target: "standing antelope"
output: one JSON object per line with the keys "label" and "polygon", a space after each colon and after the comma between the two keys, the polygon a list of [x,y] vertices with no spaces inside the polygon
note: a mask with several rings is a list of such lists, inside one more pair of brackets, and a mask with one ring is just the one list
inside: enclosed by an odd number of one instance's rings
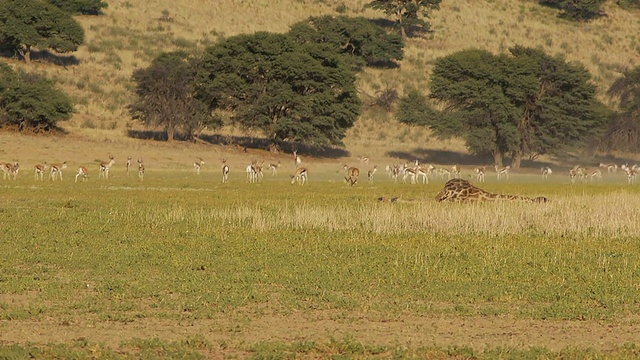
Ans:
{"label": "standing antelope", "polygon": [[552,173],[552,169],[548,166],[544,167],[542,167],[541,170],[543,180],[547,180],[549,175],[553,174]]}
{"label": "standing antelope", "polygon": [[88,176],[88,170],[86,167],[82,166],[80,166],[77,171],[77,173],[75,177],[75,182],[79,181],[78,180],[78,177],[82,176],[82,182],[84,182],[87,180]]}
{"label": "standing antelope", "polygon": [[62,170],[67,168],[67,166],[66,161],[61,164],[52,164],[50,167],[49,179],[54,182],[58,176],[62,182]]}
{"label": "standing antelope", "polygon": [[6,163],[7,168],[8,170],[8,174],[11,179],[12,176],[13,180],[16,180],[18,175],[19,169],[19,163],[16,161],[12,163]]}
{"label": "standing antelope", "polygon": [[222,179],[222,183],[226,183],[228,182],[229,166],[226,164],[227,160],[228,159],[222,159],[222,175],[223,175]]}
{"label": "standing antelope", "polygon": [[301,165],[302,161],[300,157],[297,154],[297,149],[293,151],[294,160],[295,164],[295,168],[297,168]]}
{"label": "standing antelope", "polygon": [[7,179],[10,173],[10,169],[9,164],[4,162],[0,162],[0,170],[4,171],[3,172],[3,180]]}
{"label": "standing antelope", "polygon": [[130,156],[127,157],[127,162],[126,166],[127,170],[126,174],[129,175],[131,170],[132,166],[131,160],[132,162],[132,157]]}
{"label": "standing antelope", "polygon": [[48,167],[47,163],[45,162],[42,164],[38,164],[34,166],[34,174],[35,180],[38,180],[43,181],[44,175]]}
{"label": "standing antelope", "polygon": [[144,177],[145,167],[142,159],[139,158],[137,161],[138,163],[138,176],[140,181],[143,181]]}
{"label": "standing antelope", "polygon": [[485,181],[485,168],[483,165],[482,167],[478,167],[474,169],[474,172],[476,176],[477,181],[480,183],[484,183]]}
{"label": "standing antelope", "polygon": [[115,164],[115,160],[114,156],[110,155],[109,154],[110,161],[107,163],[100,163],[99,170],[99,178],[103,177],[108,180],[109,171],[111,167]]}
{"label": "standing antelope", "polygon": [[346,170],[346,175],[345,179],[347,183],[351,186],[353,186],[357,183],[359,175],[359,169],[355,167],[349,167],[345,164],[344,166],[343,164],[343,170]]}
{"label": "standing antelope", "polygon": [[281,162],[279,160],[277,164],[270,163],[268,166],[268,170],[269,168],[272,172],[272,176],[276,176],[277,174],[277,169],[281,166]]}
{"label": "standing antelope", "polygon": [[373,169],[368,171],[367,175],[368,177],[369,184],[371,184],[373,183],[373,179],[374,175],[377,171],[377,165],[374,165]]}
{"label": "standing antelope", "polygon": [[509,180],[509,176],[510,166],[502,167],[501,169],[496,163],[495,168],[497,174],[497,178],[498,182],[500,180],[502,175],[505,175],[507,180]]}
{"label": "standing antelope", "polygon": [[299,185],[304,185],[306,182],[308,185],[308,173],[307,169],[303,167],[300,167],[296,169],[295,175],[291,175],[291,184],[293,184],[297,182]]}
{"label": "standing antelope", "polygon": [[452,164],[451,173],[453,178],[461,178],[461,169],[459,165],[455,164],[453,166]]}
{"label": "standing antelope", "polygon": [[198,158],[198,160],[194,162],[193,166],[195,171],[196,175],[200,175],[200,171],[203,164],[204,166],[204,162],[202,158]]}

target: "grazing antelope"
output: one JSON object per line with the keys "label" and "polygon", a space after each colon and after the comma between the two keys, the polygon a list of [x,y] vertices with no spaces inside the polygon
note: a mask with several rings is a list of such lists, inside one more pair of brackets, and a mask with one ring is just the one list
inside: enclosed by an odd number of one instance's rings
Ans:
{"label": "grazing antelope", "polygon": [[200,171],[202,166],[205,163],[202,158],[198,158],[198,160],[193,163],[194,170],[196,174],[196,175],[200,175]]}
{"label": "grazing antelope", "polygon": [[226,183],[228,182],[229,166],[226,164],[227,160],[228,159],[222,159],[222,183]]}
{"label": "grazing antelope", "polygon": [[359,156],[359,160],[364,163],[367,164],[369,163],[370,159],[368,156]]}
{"label": "grazing antelope", "polygon": [[272,173],[272,176],[276,176],[277,174],[277,169],[281,166],[281,162],[279,160],[277,164],[270,163],[268,166],[268,169],[270,169]]}
{"label": "grazing antelope", "polygon": [[82,177],[82,182],[85,182],[88,178],[88,170],[86,167],[82,166],[80,166],[77,171],[77,173],[75,177],[75,181],[73,182],[77,182],[78,181],[78,177]]}
{"label": "grazing antelope", "polygon": [[49,178],[51,181],[55,181],[58,176],[61,181],[62,181],[62,170],[67,168],[67,164],[66,161],[61,164],[52,164],[50,167]]}
{"label": "grazing antelope", "polygon": [[496,163],[495,168],[497,175],[497,179],[498,181],[501,179],[502,175],[505,175],[507,180],[509,180],[509,176],[510,166],[502,167],[501,169]]}
{"label": "grazing antelope", "polygon": [[142,180],[144,179],[145,167],[142,159],[139,158],[137,161],[138,165],[138,176],[140,181],[144,181]]}
{"label": "grazing antelope", "polygon": [[43,181],[44,177],[44,174],[48,168],[48,166],[46,162],[42,163],[44,164],[38,164],[34,166],[34,174],[35,180],[38,180]]}
{"label": "grazing antelope", "polygon": [[13,178],[13,180],[16,180],[18,175],[19,169],[19,163],[16,161],[12,163],[6,163],[7,170],[5,170],[5,174],[8,175],[9,178]]}
{"label": "grazing antelope", "polygon": [[613,173],[617,172],[618,166],[617,164],[613,163],[600,163],[599,166],[601,168],[606,168],[608,173],[615,172]]}
{"label": "grazing antelope", "polygon": [[99,178],[103,177],[108,180],[109,171],[111,167],[115,164],[115,160],[114,156],[110,155],[109,154],[110,161],[107,163],[100,163],[99,172]]}
{"label": "grazing antelope", "polygon": [[589,181],[592,182],[594,178],[597,180],[602,180],[602,174],[601,170],[597,169],[593,170],[588,173]]}
{"label": "grazing antelope", "polygon": [[308,185],[308,171],[305,167],[300,167],[296,169],[295,175],[291,175],[291,184],[293,184],[297,182],[299,185],[304,185],[306,182]]}
{"label": "grazing antelope", "polygon": [[372,170],[369,170],[367,174],[369,183],[371,184],[373,183],[373,179],[374,175],[377,171],[377,165],[375,165]]}
{"label": "grazing antelope", "polygon": [[543,180],[547,180],[549,175],[553,174],[552,173],[552,169],[548,166],[541,168],[541,172]]}
{"label": "grazing antelope", "polygon": [[346,170],[346,175],[345,179],[347,183],[351,186],[353,186],[357,183],[359,175],[359,169],[355,167],[349,167],[345,164],[344,166],[343,164],[343,170]]}

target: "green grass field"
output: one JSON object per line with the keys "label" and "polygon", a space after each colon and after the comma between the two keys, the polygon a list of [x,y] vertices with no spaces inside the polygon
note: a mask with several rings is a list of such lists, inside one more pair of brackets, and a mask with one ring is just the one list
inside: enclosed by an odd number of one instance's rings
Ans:
{"label": "green grass field", "polygon": [[[507,316],[519,319],[556,320],[594,320],[613,324],[640,314],[640,254],[638,250],[640,187],[627,185],[622,175],[597,184],[571,184],[560,176],[544,184],[534,175],[513,176],[509,183],[489,179],[482,187],[490,191],[533,196],[542,194],[552,200],[546,204],[508,202],[473,204],[437,203],[432,200],[444,183],[434,179],[427,185],[395,184],[382,172],[370,186],[362,176],[357,187],[348,187],[334,171],[311,175],[310,186],[291,185],[284,171],[276,178],[267,173],[263,183],[248,184],[241,173],[233,173],[229,184],[221,184],[219,173],[159,170],[147,172],[144,183],[115,171],[109,180],[91,178],[85,183],[74,183],[69,170],[63,182],[38,182],[26,173],[17,180],[0,182],[3,228],[0,244],[0,318],[11,323],[55,319],[62,322],[86,317],[98,322],[132,323],[142,319],[197,321],[231,313],[245,324],[264,313],[281,314],[311,310],[375,313],[380,319],[392,319],[399,315],[464,317]],[[0,356],[38,349],[42,357],[66,357],[76,351],[84,358],[87,344],[5,345],[0,342]],[[142,346],[124,345],[124,354],[136,354],[130,350],[160,347],[168,351],[163,356],[204,354],[187,339],[179,343],[163,342]],[[254,354],[299,354],[295,344],[242,344]],[[313,347],[320,358],[356,340],[340,339],[325,351],[315,342]],[[378,203],[377,196],[401,196],[402,203]],[[419,349],[407,349],[403,356],[422,356]],[[373,347],[354,356],[374,356]],[[388,357],[394,346],[378,349]],[[105,357],[114,350],[102,344]],[[447,358],[446,348],[435,352]]]}

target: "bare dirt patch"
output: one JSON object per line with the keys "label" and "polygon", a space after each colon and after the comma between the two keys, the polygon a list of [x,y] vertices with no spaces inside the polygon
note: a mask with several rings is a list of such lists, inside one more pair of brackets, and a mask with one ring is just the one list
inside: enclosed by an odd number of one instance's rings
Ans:
{"label": "bare dirt patch", "polygon": [[98,321],[94,319],[74,319],[61,322],[57,319],[0,321],[0,343],[34,343],[38,344],[57,343],[67,343],[80,339],[116,348],[124,341],[135,339],[159,339],[165,341],[177,341],[196,336],[202,336],[213,344],[239,344],[250,345],[261,341],[289,343],[299,341],[314,341],[319,342],[350,337],[365,344],[378,345],[398,345],[410,347],[427,346],[468,346],[478,351],[500,347],[526,349],[532,347],[543,347],[553,351],[570,348],[609,351],[630,343],[640,343],[640,334],[632,319],[617,323],[600,323],[593,321],[549,321],[516,319],[508,317],[472,317],[468,318],[431,316],[400,316],[391,320],[382,320],[367,314],[337,312],[333,311],[305,311],[282,315],[265,315],[239,321],[225,316],[214,319],[200,320],[176,320],[142,319],[127,323]]}

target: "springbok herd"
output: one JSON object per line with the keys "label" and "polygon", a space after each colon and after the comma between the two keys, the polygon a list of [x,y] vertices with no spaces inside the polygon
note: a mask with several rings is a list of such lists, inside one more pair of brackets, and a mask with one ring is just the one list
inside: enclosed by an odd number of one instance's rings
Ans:
{"label": "springbok herd", "polygon": [[[385,169],[390,179],[396,184],[399,179],[404,183],[414,184],[419,183],[427,184],[432,179],[447,181],[451,179],[458,179],[462,177],[462,168],[458,165],[444,166],[432,164],[422,164],[417,160],[412,164],[400,164],[386,165]],[[577,164],[567,172],[570,184],[601,181],[604,176],[614,176],[621,173],[626,176],[629,185],[635,184],[636,175],[640,170],[640,166],[636,165],[608,163],[601,163],[591,169]],[[270,171],[272,176],[276,176],[281,166],[281,162],[267,164],[263,161],[253,160],[245,169],[247,182],[252,183],[261,182],[264,177],[263,171]],[[33,167],[34,179],[38,181],[43,181],[46,175],[49,181],[63,180],[63,170],[67,168],[67,162],[49,164],[44,162]],[[291,184],[308,185],[308,168],[303,166],[301,157],[294,150],[293,155],[295,170],[294,174],[290,175]],[[337,172],[344,171],[344,180],[348,185],[353,186],[357,184],[360,173],[360,169],[356,166],[349,166],[345,163]],[[0,162],[0,168],[3,173],[3,179],[17,179],[21,164],[15,162]],[[97,166],[98,178],[108,179],[110,169],[115,163],[115,157],[109,154],[109,161],[102,162]],[[479,166],[471,169],[467,176],[479,183],[484,183],[487,166]],[[368,183],[372,184],[378,169],[377,165],[369,167],[369,158],[361,155],[360,160],[364,167],[368,167],[367,176]],[[494,165],[496,180],[509,180],[511,168]],[[79,166],[75,174],[75,182],[88,180],[90,171],[86,166]],[[222,183],[228,183],[230,167],[227,163],[227,159],[222,159],[221,167]],[[194,174],[200,175],[202,167],[206,164],[203,158],[197,157],[193,164]],[[140,181],[144,181],[145,166],[142,159],[137,160],[138,177]],[[548,180],[554,172],[550,167],[546,166],[540,169],[542,180]],[[126,172],[128,176],[133,170],[132,157],[128,156],[126,164]]]}

